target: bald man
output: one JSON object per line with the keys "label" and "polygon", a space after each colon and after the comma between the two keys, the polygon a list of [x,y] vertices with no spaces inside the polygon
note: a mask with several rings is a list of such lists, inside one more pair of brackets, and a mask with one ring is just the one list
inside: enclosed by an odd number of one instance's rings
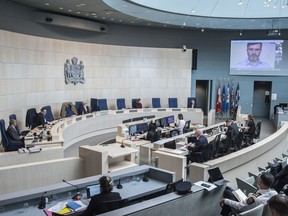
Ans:
{"label": "bald man", "polygon": [[[187,149],[191,152],[201,152],[204,148],[204,146],[208,145],[208,141],[206,137],[203,135],[203,131],[199,129],[198,129],[195,131],[196,141],[195,143],[188,143],[187,145]],[[196,158],[191,155],[189,155],[188,154],[187,159],[192,162],[196,162]]]}

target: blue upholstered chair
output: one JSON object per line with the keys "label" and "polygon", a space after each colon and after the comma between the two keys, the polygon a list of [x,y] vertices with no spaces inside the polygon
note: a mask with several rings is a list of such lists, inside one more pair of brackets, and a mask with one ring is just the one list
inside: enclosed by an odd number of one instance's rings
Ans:
{"label": "blue upholstered chair", "polygon": [[126,108],[125,99],[126,98],[118,98],[116,101],[117,105],[117,109],[119,110],[124,109]]}
{"label": "blue upholstered chair", "polygon": [[178,102],[177,98],[168,98],[168,102],[169,108],[178,108]]}
{"label": "blue upholstered chair", "polygon": [[[15,128],[17,130],[18,134],[25,136],[29,133],[30,130],[25,130],[21,132],[20,131],[19,126],[18,128],[18,123]],[[15,119],[17,121],[16,115],[15,114],[11,114],[10,116],[9,114],[9,121],[13,119]]]}
{"label": "blue upholstered chair", "polygon": [[152,98],[152,107],[155,108],[161,108],[160,98]]}
{"label": "blue upholstered chair", "polygon": [[108,110],[107,99],[98,99],[98,106],[100,111],[103,110]]}
{"label": "blue upholstered chair", "polygon": [[98,99],[94,98],[91,98],[90,100],[91,112],[99,111],[98,104]]}
{"label": "blue upholstered chair", "polygon": [[137,102],[138,98],[136,99],[132,99],[131,104],[132,102],[132,108],[136,108],[135,103],[136,105],[136,100]]}
{"label": "blue upholstered chair", "polygon": [[41,108],[44,109],[47,111],[47,112],[45,116],[45,119],[48,121],[54,121],[54,117],[52,111],[51,106],[47,105],[49,106],[45,106]]}
{"label": "blue upholstered chair", "polygon": [[2,140],[2,144],[4,148],[5,151],[13,151],[17,150],[21,147],[21,143],[18,141],[10,141],[7,136],[6,131],[5,122],[2,118],[0,121],[0,127]]}

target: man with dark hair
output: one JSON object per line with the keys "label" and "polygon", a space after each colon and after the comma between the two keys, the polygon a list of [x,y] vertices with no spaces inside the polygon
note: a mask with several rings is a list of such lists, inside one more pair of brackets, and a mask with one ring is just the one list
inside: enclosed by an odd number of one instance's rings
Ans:
{"label": "man with dark hair", "polygon": [[37,115],[33,125],[34,125],[33,128],[40,126],[44,126],[47,122],[45,118],[45,116],[47,112],[47,110],[43,108],[41,108],[41,110]]}
{"label": "man with dark hair", "polygon": [[237,150],[236,142],[239,134],[239,129],[236,123],[235,123],[230,119],[228,119],[224,122],[226,122],[227,130],[225,134],[226,135],[226,139],[223,141],[225,144],[225,151],[229,151],[228,150],[232,151]]}
{"label": "man with dark hair", "polygon": [[252,69],[256,69],[260,68],[267,69],[271,68],[269,64],[260,60],[260,56],[262,51],[262,43],[260,42],[255,42],[251,43],[247,43],[247,48],[246,50],[248,58],[244,61],[237,64],[236,67],[237,68]]}
{"label": "man with dark hair", "polygon": [[277,192],[269,188],[273,185],[274,179],[273,175],[267,172],[262,172],[257,178],[257,186],[259,189],[254,193],[248,194],[248,196],[246,200],[246,202],[238,202],[236,198],[234,196],[231,189],[227,187],[223,194],[223,198],[220,203],[222,207],[221,215],[226,216],[230,215],[231,209],[231,208],[235,209],[241,212],[243,212],[253,208],[261,204],[266,204],[268,200],[269,199],[274,196],[277,195]]}
{"label": "man with dark hair", "polygon": [[116,192],[112,192],[113,188],[113,181],[111,177],[107,176],[102,176],[99,180],[100,187],[100,191],[101,191],[99,195],[96,195],[92,197],[86,210],[84,216],[92,216],[106,212],[106,210],[104,202],[107,201],[112,201],[121,200],[121,198],[120,194]]}
{"label": "man with dark hair", "polygon": [[270,198],[267,202],[271,212],[271,216],[288,216],[288,196],[287,196],[284,194],[279,194]]}

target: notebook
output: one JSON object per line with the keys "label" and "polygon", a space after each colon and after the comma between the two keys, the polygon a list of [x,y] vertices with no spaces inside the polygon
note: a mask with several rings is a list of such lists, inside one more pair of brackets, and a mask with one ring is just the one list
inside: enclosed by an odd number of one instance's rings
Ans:
{"label": "notebook", "polygon": [[209,169],[208,172],[210,179],[212,182],[213,183],[218,186],[223,185],[229,182],[228,180],[224,179],[222,174],[219,168],[220,167],[215,167],[217,168]]}

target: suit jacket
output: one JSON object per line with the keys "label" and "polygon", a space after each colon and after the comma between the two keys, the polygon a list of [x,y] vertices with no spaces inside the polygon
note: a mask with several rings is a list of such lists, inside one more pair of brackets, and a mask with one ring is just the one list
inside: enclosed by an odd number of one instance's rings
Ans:
{"label": "suit jacket", "polygon": [[109,193],[102,193],[98,195],[93,196],[90,201],[88,206],[84,214],[84,216],[93,216],[99,214],[104,213],[106,209],[103,205],[103,201],[106,201],[121,200],[121,197],[119,193],[115,192],[111,192]]}
{"label": "suit jacket", "polygon": [[226,133],[227,137],[229,132],[230,133],[232,130],[232,138],[231,136],[232,140],[236,140],[239,134],[239,130],[238,126],[234,123],[232,123],[228,128]]}
{"label": "suit jacket", "polygon": [[90,112],[89,109],[89,108],[87,105],[84,109],[84,107],[82,104],[79,106],[78,113],[79,115],[86,114]]}
{"label": "suit jacket", "polygon": [[195,143],[195,146],[194,147],[188,146],[188,149],[189,151],[198,152],[202,151],[203,147],[208,144],[208,141],[206,137],[202,135],[199,137],[198,138]]}
{"label": "suit jacket", "polygon": [[12,141],[18,141],[22,140],[20,138],[20,136],[18,132],[14,127],[10,125],[7,129],[8,140],[9,139]]}

